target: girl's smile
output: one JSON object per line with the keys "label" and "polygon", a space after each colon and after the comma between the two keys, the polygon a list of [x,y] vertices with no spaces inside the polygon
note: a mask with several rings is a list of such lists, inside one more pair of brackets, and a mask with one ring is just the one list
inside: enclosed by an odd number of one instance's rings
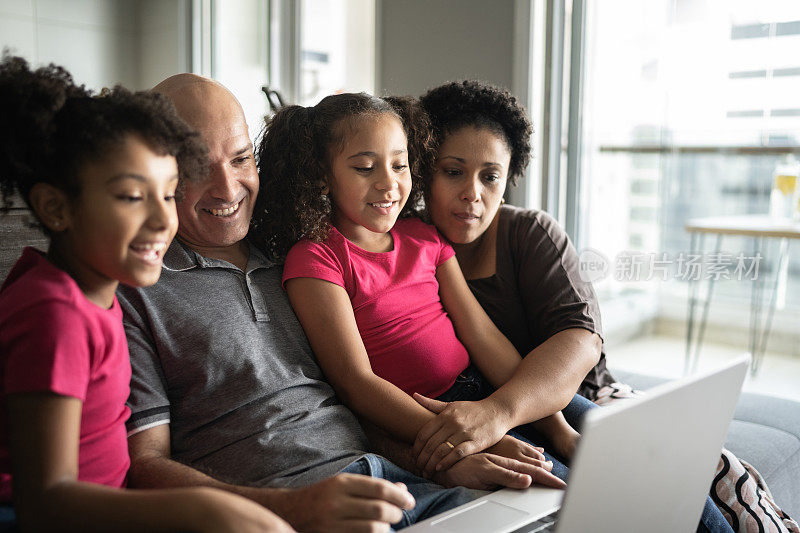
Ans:
{"label": "girl's smile", "polygon": [[353,243],[369,251],[381,252],[392,249],[392,240],[388,232],[394,225],[408,198],[411,188],[411,175],[408,163],[407,140],[401,123],[395,116],[388,114],[356,118],[354,124],[340,126],[347,128],[348,133],[341,151],[334,155],[331,164],[333,176],[327,180],[331,197],[335,207],[333,221],[338,230]]}
{"label": "girl's smile", "polygon": [[177,229],[175,194],[178,182],[177,162],[173,156],[157,154],[137,136],[131,135],[105,157],[85,164],[78,171],[81,187],[78,197],[69,201],[60,230],[55,236],[50,253],[51,258],[74,278],[90,300],[104,307],[110,307],[118,281],[133,286],[143,286],[155,283],[160,275],[163,257]]}

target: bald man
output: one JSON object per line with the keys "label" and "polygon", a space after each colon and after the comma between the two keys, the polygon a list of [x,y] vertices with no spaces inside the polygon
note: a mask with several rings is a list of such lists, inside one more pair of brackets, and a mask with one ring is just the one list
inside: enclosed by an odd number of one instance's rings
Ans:
{"label": "bald man", "polygon": [[[318,366],[280,283],[282,270],[246,240],[259,185],[252,145],[241,106],[232,94],[219,83],[195,75],[183,74],[169,78],[153,89],[171,98],[182,117],[201,134],[209,150],[210,177],[201,183],[184,183],[177,206],[179,221],[178,236],[165,254],[161,279],[157,285],[143,289],[120,288],[118,297],[123,308],[133,370],[129,440],[131,459],[130,484],[137,487],[208,486],[224,489],[259,502],[301,531],[333,531],[384,530],[396,522],[399,528],[470,500],[475,493],[462,488],[446,489],[406,472],[380,456],[369,454],[367,440],[353,415],[339,403]],[[449,485],[468,484],[477,489],[500,485],[525,487],[535,478],[549,479],[542,469],[483,453],[461,461],[437,480]]]}

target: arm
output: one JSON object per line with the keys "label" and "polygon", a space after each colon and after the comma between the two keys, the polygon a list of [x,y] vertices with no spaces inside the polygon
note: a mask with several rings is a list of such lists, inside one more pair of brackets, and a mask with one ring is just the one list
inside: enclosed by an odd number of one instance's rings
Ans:
{"label": "arm", "polygon": [[[549,374],[539,374],[530,357],[522,361],[513,346],[488,317],[469,289],[454,257],[450,258],[437,269],[441,299],[451,318],[459,338],[467,348],[474,363],[498,390],[487,398],[478,402],[454,402],[447,406],[437,418],[423,427],[418,434],[413,449],[418,456],[417,465],[427,470],[448,468],[460,458],[485,448],[480,438],[487,434],[490,445],[498,442],[507,431],[516,426],[547,417],[554,417],[544,421],[542,427],[549,434],[568,434],[574,438],[575,434],[559,412],[570,401],[571,395],[560,405],[558,396],[551,398],[551,388],[540,383],[549,383]],[[457,445],[451,450],[441,444],[446,441]],[[479,427],[482,435],[477,436]]]}
{"label": "arm", "polygon": [[292,278],[286,282],[286,289],[291,303],[322,369],[343,402],[360,416],[404,441],[412,443],[419,429],[435,416],[395,385],[375,375],[371,369],[370,362],[356,323],[351,302],[345,290],[338,285],[317,278]]}
{"label": "arm", "polygon": [[383,527],[402,519],[402,509],[414,508],[413,499],[404,487],[392,484],[385,480],[352,474],[341,474],[307,487],[299,489],[287,489],[248,487],[224,483],[188,466],[172,460],[170,454],[169,425],[162,424],[129,436],[129,449],[131,456],[130,482],[132,486],[157,488],[172,487],[210,487],[245,497],[269,509],[300,531],[344,532]]}
{"label": "arm", "polygon": [[19,393],[9,395],[7,401],[10,452],[12,464],[14,501],[21,529],[25,531],[143,531],[248,531],[291,531],[288,525],[277,517],[244,499],[216,491],[193,489],[166,491],[128,491],[96,484],[78,481],[78,449],[82,403],[78,399],[47,393]]}

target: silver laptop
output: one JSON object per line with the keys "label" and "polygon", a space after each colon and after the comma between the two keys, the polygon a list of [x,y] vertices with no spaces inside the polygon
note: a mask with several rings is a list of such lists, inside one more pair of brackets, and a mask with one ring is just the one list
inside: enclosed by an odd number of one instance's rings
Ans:
{"label": "silver laptop", "polygon": [[566,491],[537,487],[524,490],[503,489],[426,520],[404,530],[411,532],[507,533],[514,532],[556,531],[560,533],[645,531],[659,533],[694,532],[698,524],[750,359],[746,354],[719,370],[664,384],[651,390],[642,398],[590,411],[583,422],[582,438],[572,467]]}

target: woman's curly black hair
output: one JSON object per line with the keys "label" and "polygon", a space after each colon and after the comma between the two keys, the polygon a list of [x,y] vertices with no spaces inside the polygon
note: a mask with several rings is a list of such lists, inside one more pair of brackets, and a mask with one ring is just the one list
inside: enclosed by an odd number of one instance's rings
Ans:
{"label": "woman's curly black hair", "polygon": [[402,124],[408,141],[409,166],[412,178],[412,190],[400,216],[415,215],[415,207],[422,201],[422,176],[429,173],[433,163],[433,137],[427,116],[415,99],[408,97],[393,97],[381,98],[362,93],[346,93],[328,96],[311,108],[295,105],[283,108],[267,121],[257,152],[260,188],[251,223],[250,238],[253,243],[278,259],[283,259],[294,244],[304,237],[319,242],[328,237],[333,209],[329,196],[323,193],[327,178],[331,175],[331,163],[336,151],[342,149],[348,131],[359,126],[359,118],[389,114],[397,117]]}
{"label": "woman's curly black hair", "polygon": [[85,163],[106,155],[128,135],[136,135],[156,153],[176,157],[181,180],[201,180],[208,173],[207,150],[199,135],[179,118],[171,102],[164,95],[148,92],[131,92],[119,86],[95,96],[83,86],[76,85],[71,75],[63,68],[52,64],[35,70],[30,69],[25,59],[4,54],[0,66],[0,113],[3,117],[0,134],[0,184],[4,211],[9,209],[14,194],[18,192],[31,208],[29,194],[35,183],[44,182],[63,190],[70,198],[76,198],[81,192],[80,170]]}
{"label": "woman's curly black hair", "polygon": [[524,107],[508,90],[473,80],[466,80],[457,82],[450,82],[430,90],[420,98],[421,104],[430,117],[437,145],[441,145],[447,135],[467,126],[487,129],[503,136],[511,153],[508,179],[513,185],[522,176],[529,162],[531,149],[530,140],[532,132],[532,124]]}

